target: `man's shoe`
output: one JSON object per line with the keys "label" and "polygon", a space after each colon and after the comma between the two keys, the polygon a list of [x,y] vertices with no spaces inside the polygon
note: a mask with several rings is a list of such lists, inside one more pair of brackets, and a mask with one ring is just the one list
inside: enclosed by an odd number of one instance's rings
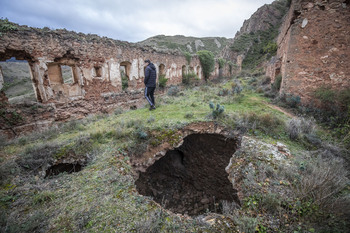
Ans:
{"label": "man's shoe", "polygon": [[151,106],[150,106],[149,110],[155,110],[157,108],[153,105]]}

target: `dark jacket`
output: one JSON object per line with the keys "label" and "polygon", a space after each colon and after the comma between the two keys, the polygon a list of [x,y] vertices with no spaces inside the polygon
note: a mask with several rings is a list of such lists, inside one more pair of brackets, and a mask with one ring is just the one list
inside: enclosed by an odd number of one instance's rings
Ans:
{"label": "dark jacket", "polygon": [[144,83],[146,87],[156,87],[156,68],[153,63],[150,63],[146,68],[145,72],[145,76]]}

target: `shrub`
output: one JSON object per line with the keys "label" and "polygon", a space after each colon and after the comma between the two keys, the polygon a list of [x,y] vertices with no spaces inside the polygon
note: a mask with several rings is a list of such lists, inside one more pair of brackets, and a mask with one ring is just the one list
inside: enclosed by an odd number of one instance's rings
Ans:
{"label": "shrub", "polygon": [[223,88],[223,89],[219,91],[218,96],[227,96],[229,94],[229,90],[225,88]]}
{"label": "shrub", "polygon": [[278,47],[276,42],[270,42],[265,46],[263,48],[264,53],[268,53],[273,56],[276,54],[277,50]]}
{"label": "shrub", "polygon": [[183,74],[182,81],[183,84],[191,86],[189,85],[191,85],[196,81],[194,80],[198,80],[198,77],[195,72],[191,71],[193,72],[186,73],[188,74]]}
{"label": "shrub", "polygon": [[211,116],[212,116],[214,120],[221,116],[223,114],[224,110],[224,106],[222,106],[219,104],[216,105],[216,109],[214,103],[210,102],[209,105],[210,109],[212,109],[212,111]]}
{"label": "shrub", "polygon": [[114,114],[117,115],[122,114],[123,113],[123,109],[121,108],[117,108],[114,110]]}
{"label": "shrub", "polygon": [[227,62],[229,66],[229,71],[231,76],[234,68],[236,69],[237,67],[237,65],[230,61]]}
{"label": "shrub", "polygon": [[189,65],[190,65],[192,57],[192,55],[188,52],[184,52],[184,55],[188,64]]}
{"label": "shrub", "polygon": [[45,143],[47,144],[42,144],[34,146],[27,148],[26,149],[19,157],[16,161],[21,167],[32,170],[36,170],[52,161],[53,161],[54,155],[59,149],[62,145],[61,145],[54,143]]}
{"label": "shrub", "polygon": [[294,108],[295,108],[300,105],[301,100],[300,96],[297,95],[287,94],[286,99],[286,103],[287,103],[289,107]]}
{"label": "shrub", "polygon": [[301,134],[308,135],[313,135],[315,131],[316,127],[316,124],[314,119],[313,118],[307,119],[303,117],[299,118],[294,118],[287,122],[287,131],[289,136],[291,140],[295,140],[299,138]]}
{"label": "shrub", "polygon": [[129,78],[127,76],[124,72],[121,72],[122,87],[122,90],[126,90],[128,87]]}
{"label": "shrub", "polygon": [[[320,155],[310,161],[307,165],[302,173],[301,179],[297,185],[296,190],[297,197],[303,200],[310,201],[318,205],[322,208],[334,213],[335,211],[339,214],[343,213],[350,214],[350,210],[341,208],[336,210],[333,209],[333,205],[336,200],[347,194],[340,194],[346,187],[349,182],[347,175],[348,173],[344,167],[344,161],[341,159],[332,155],[327,157]],[[350,206],[350,198],[347,203],[343,203],[343,206]]]}
{"label": "shrub", "polygon": [[167,95],[170,96],[177,96],[177,95],[179,91],[178,87],[176,86],[171,86],[168,90]]}
{"label": "shrub", "polygon": [[215,63],[214,55],[212,52],[205,50],[201,50],[197,52],[197,53],[199,57],[203,72],[205,80],[206,81],[207,81],[209,77],[211,72],[214,71]]}
{"label": "shrub", "polygon": [[241,93],[243,89],[238,79],[236,79],[231,85],[231,89],[233,90],[231,90],[233,95],[238,94],[238,95],[241,94]]}
{"label": "shrub", "polygon": [[166,84],[168,80],[165,76],[166,75],[159,75],[159,87],[162,88],[166,87]]}
{"label": "shrub", "polygon": [[253,218],[248,216],[242,216],[238,217],[238,215],[235,219],[235,221],[237,224],[240,231],[241,232],[251,233],[255,233],[258,225],[258,220],[257,218]]}
{"label": "shrub", "polygon": [[275,79],[275,80],[272,86],[274,90],[279,91],[281,86],[282,79],[282,75],[280,74],[276,76]]}
{"label": "shrub", "polygon": [[224,68],[224,66],[226,62],[226,60],[222,58],[220,58],[218,59],[219,69]]}

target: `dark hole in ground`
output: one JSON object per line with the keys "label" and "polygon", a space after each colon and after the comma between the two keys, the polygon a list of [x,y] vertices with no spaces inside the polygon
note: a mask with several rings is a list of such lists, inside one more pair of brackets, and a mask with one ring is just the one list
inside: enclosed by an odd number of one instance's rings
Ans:
{"label": "dark hole in ground", "polygon": [[212,212],[222,213],[221,201],[238,202],[237,192],[233,188],[228,178],[225,168],[229,163],[231,157],[237,148],[237,141],[219,134],[193,134],[186,137],[183,144],[178,148],[168,151],[165,156],[158,160],[143,173],[140,173],[139,179],[135,182],[139,193],[143,195],[150,196],[164,207],[176,213],[192,215],[198,215],[204,213],[208,210]]}
{"label": "dark hole in ground", "polygon": [[69,173],[78,172],[82,170],[82,166],[78,163],[62,163],[60,164],[54,165],[50,167],[49,167],[46,171],[45,179],[47,177],[55,176],[61,173],[65,172]]}

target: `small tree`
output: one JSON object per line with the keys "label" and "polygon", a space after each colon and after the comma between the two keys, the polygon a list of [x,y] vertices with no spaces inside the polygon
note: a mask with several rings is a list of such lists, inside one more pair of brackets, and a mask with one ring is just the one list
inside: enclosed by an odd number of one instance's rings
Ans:
{"label": "small tree", "polygon": [[224,66],[226,62],[226,60],[222,58],[220,58],[218,59],[219,69],[225,68],[224,67]]}
{"label": "small tree", "polygon": [[199,57],[200,61],[202,67],[205,80],[206,82],[209,77],[211,72],[214,71],[215,63],[214,55],[212,52],[205,50],[200,50],[202,51],[198,51],[197,53]]}
{"label": "small tree", "polygon": [[184,52],[184,55],[188,64],[189,66],[192,58],[192,55],[188,52]]}

